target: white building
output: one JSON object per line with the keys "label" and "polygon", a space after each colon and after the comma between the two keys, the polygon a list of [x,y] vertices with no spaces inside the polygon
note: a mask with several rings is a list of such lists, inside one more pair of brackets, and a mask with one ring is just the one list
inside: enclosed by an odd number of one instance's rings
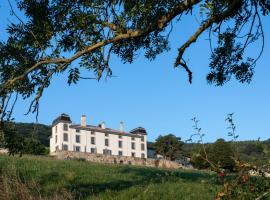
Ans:
{"label": "white building", "polygon": [[55,119],[52,124],[52,135],[50,139],[50,153],[52,154],[57,151],[72,151],[94,153],[111,155],[128,156],[136,157],[141,158],[147,158],[147,140],[146,136],[147,134],[145,129],[141,127],[136,128],[132,130],[128,133],[124,131],[124,126],[123,122],[120,122],[120,129],[116,130],[105,127],[105,123],[104,122],[97,126],[87,125],[86,122],[86,117],[84,114],[81,118],[81,124],[73,124],[69,116],[65,114],[63,114]]}

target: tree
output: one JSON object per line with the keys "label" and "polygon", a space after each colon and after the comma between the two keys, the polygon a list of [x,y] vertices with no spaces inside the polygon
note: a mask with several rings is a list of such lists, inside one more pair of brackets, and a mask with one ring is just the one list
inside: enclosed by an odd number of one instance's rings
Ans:
{"label": "tree", "polygon": [[211,162],[215,163],[215,165],[219,166],[219,168],[231,170],[231,171],[234,170],[235,165],[235,161],[233,160],[234,154],[233,150],[230,144],[230,143],[224,141],[226,140],[223,139],[218,139],[212,146],[209,154],[209,158],[211,161]]}
{"label": "tree", "polygon": [[252,143],[248,143],[243,151],[244,153],[248,155],[254,154],[256,155],[257,153],[257,155],[265,153],[264,152],[264,147],[263,143],[256,142],[256,143],[254,142]]}
{"label": "tree", "polygon": [[15,124],[10,122],[6,122],[4,128],[1,130],[0,128],[0,139],[1,137],[0,144],[0,148],[3,148],[8,149],[10,155],[13,155],[18,154],[22,155],[24,143],[24,137],[18,133],[18,132],[16,129]]}
{"label": "tree", "polygon": [[[230,143],[224,141],[226,140],[223,139],[217,139],[215,143],[207,145],[205,148],[205,152],[203,149],[198,149],[200,150],[194,152],[191,158],[191,161],[195,168],[202,169],[206,169],[216,167],[214,168],[223,169],[227,169],[231,171],[233,171],[235,166],[235,162],[233,158],[234,157],[234,153],[233,148],[232,148]],[[215,170],[217,169],[212,169]]]}
{"label": "tree", "polygon": [[210,152],[210,145],[209,145],[205,147],[205,152],[204,150],[200,148],[201,149],[196,149],[193,153],[191,157],[191,162],[194,167],[198,169],[207,169],[211,167],[210,163],[211,161],[206,159],[207,157]]}
{"label": "tree", "polygon": [[[120,58],[125,63],[133,62],[138,51],[143,51],[146,58],[153,60],[161,53],[169,50],[169,37],[174,25],[180,22],[184,15],[192,15],[199,11],[200,23],[192,36],[179,47],[177,56],[174,63],[174,67],[180,67],[186,70],[190,84],[192,80],[192,72],[184,54],[189,47],[204,33],[208,32],[210,44],[212,51],[210,62],[210,70],[206,78],[210,84],[222,85],[234,77],[242,83],[251,81],[255,65],[262,52],[264,45],[263,25],[260,18],[269,14],[270,8],[270,0],[264,0],[181,0],[98,0],[94,1],[86,0],[18,0],[16,5],[24,15],[23,20],[19,16],[10,2],[11,13],[18,19],[19,23],[10,23],[8,27],[8,40],[0,42],[0,129],[4,130],[4,120],[10,119],[18,95],[27,98],[34,96],[28,111],[38,113],[39,101],[45,89],[50,86],[51,81],[56,74],[68,72],[68,84],[76,83],[81,79],[100,79],[104,74],[107,78],[112,76],[112,70],[110,66],[110,59],[112,54]],[[258,56],[250,57],[245,54],[247,47],[258,40],[262,41],[262,50],[258,52]],[[80,73],[84,69],[95,72],[95,77],[82,77]],[[75,61],[80,64],[74,66]]]}
{"label": "tree", "polygon": [[171,134],[163,136],[159,136],[156,140],[155,146],[156,148],[156,153],[162,155],[165,159],[174,160],[180,158],[183,142],[181,142],[181,138],[177,138],[175,135]]}
{"label": "tree", "polygon": [[40,143],[40,141],[30,138],[26,138],[24,141],[23,150],[22,148],[22,153],[26,154],[41,155],[45,155],[49,153],[45,146],[44,145]]}

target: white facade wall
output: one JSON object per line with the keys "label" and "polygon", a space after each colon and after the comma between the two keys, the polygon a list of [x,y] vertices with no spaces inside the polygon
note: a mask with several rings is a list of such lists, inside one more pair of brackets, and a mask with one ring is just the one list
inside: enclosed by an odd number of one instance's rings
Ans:
{"label": "white facade wall", "polygon": [[[76,128],[70,128],[70,124],[60,122],[52,127],[52,136],[50,140],[50,152],[52,153],[58,150],[65,150],[63,147],[67,145],[68,147],[68,151],[76,151],[76,147],[80,147],[80,152],[86,152],[91,153],[91,148],[95,148],[97,154],[103,154],[103,150],[106,149],[111,151],[111,155],[119,155],[119,151],[121,151],[123,156],[133,156],[132,153],[134,153],[134,157],[139,157],[139,158],[143,157],[147,158],[147,140],[146,135],[140,135],[138,134],[132,137],[133,134],[122,133],[121,138],[118,134],[112,133],[103,133],[102,130],[96,132],[88,130],[82,130],[83,126],[78,128],[79,132],[76,132]],[[64,141],[64,134],[68,134],[68,141]],[[95,144],[91,144],[91,137],[95,137]],[[109,139],[109,146],[105,146],[105,139]],[[76,142],[76,135],[80,136],[80,142]],[[68,130],[64,131],[64,124],[67,124]],[[119,148],[119,141],[122,141],[122,148]],[[132,143],[135,143],[135,149],[132,149]],[[144,150],[140,149],[142,144],[144,144]],[[144,141],[141,140],[141,137],[144,137]]]}

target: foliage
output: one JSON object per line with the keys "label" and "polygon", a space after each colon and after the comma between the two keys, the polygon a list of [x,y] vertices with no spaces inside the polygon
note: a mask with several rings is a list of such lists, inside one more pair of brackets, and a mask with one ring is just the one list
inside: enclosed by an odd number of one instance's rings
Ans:
{"label": "foliage", "polygon": [[[269,14],[270,6],[270,0],[259,1],[255,0],[224,0],[220,1],[210,0],[205,1],[197,0],[164,0],[160,1],[148,0],[129,1],[117,0],[99,0],[95,1],[85,0],[76,0],[71,2],[67,0],[42,0],[38,1],[30,0],[18,0],[16,4],[24,18],[20,18],[10,2],[11,13],[17,19],[18,23],[10,23],[7,28],[8,34],[8,40],[0,42],[0,82],[1,86],[0,95],[3,104],[7,104],[10,94],[19,94],[26,98],[36,94],[29,111],[37,112],[39,100],[45,88],[49,86],[54,75],[67,71],[67,84],[76,83],[82,78],[99,80],[103,75],[112,76],[112,70],[109,65],[112,54],[118,57],[125,63],[130,63],[134,61],[138,52],[142,51],[147,59],[153,60],[161,53],[169,50],[169,37],[174,25],[185,19],[183,15],[196,15],[199,11],[200,22],[196,31],[190,37],[178,50],[178,54],[173,67],[183,67],[188,73],[190,83],[192,79],[192,72],[189,68],[184,58],[185,51],[205,32],[209,32],[210,47],[212,51],[210,66],[210,71],[207,77],[208,82],[218,85],[222,85],[233,77],[242,82],[250,82],[257,60],[260,56],[253,58],[245,55],[246,50],[249,45],[260,39],[264,42],[263,27],[261,23],[261,17]],[[95,77],[82,77],[80,72],[84,69],[94,72]],[[6,113],[5,106],[1,105],[1,113]],[[76,60],[80,64],[76,67],[72,65]],[[217,41],[216,48],[212,42]]]}
{"label": "foliage", "polygon": [[[263,166],[269,164],[270,164],[270,145],[268,148],[267,144],[268,140],[264,141],[233,141],[229,142],[231,147],[233,147],[237,146],[239,155],[239,159],[248,163],[253,164],[259,166]],[[195,156],[200,154],[203,152],[200,152],[201,148],[201,144],[195,143],[184,143],[183,148],[183,152],[186,156],[191,157],[194,162]],[[208,148],[213,144],[211,143],[210,143],[203,144]],[[235,151],[235,148],[232,149]]]}
{"label": "foliage", "polygon": [[181,138],[177,138],[175,135],[171,134],[163,136],[159,136],[156,140],[155,146],[156,148],[156,153],[162,155],[165,159],[174,160],[180,158],[183,142],[181,142]]}
{"label": "foliage", "polygon": [[0,131],[0,135],[2,135],[2,137],[1,146],[6,149],[8,149],[10,155],[20,154],[21,155],[22,153],[24,141],[24,138],[20,135],[18,133],[16,129],[15,124],[11,122],[7,122],[1,131],[1,128]]}
{"label": "foliage", "polygon": [[[18,124],[11,122],[6,122],[3,130],[1,134],[0,134],[2,138],[0,141],[0,147],[7,149],[11,155],[20,154],[21,156],[24,152],[26,154],[43,155],[48,154],[48,151],[45,145],[42,144],[40,140],[34,138],[33,135],[33,129],[32,132],[26,132],[29,130],[25,127],[31,128],[35,128],[36,127],[32,125],[20,124],[19,122],[19,129],[21,132],[18,131]],[[42,134],[47,133],[45,132],[40,132],[41,134],[41,138],[43,138]],[[47,129],[44,129],[40,131],[43,131]],[[43,127],[45,126],[40,126]]]}
{"label": "foliage", "polygon": [[264,151],[264,147],[262,143],[250,143],[246,145],[244,152],[248,155],[254,154],[255,155],[261,154],[265,153],[262,151]]}
{"label": "foliage", "polygon": [[[223,168],[232,170],[233,168],[236,172],[235,177],[231,178],[226,178],[222,190],[216,194],[216,200],[251,199],[261,200],[269,197],[270,193],[270,183],[269,178],[266,177],[266,173],[269,172],[269,166],[264,168],[253,165],[240,160],[239,153],[237,145],[236,140],[238,136],[235,131],[236,129],[233,118],[233,114],[228,114],[225,121],[229,123],[229,131],[228,135],[233,139],[234,144],[236,148],[232,149],[229,143],[227,143],[222,139],[217,140],[212,146],[211,151],[207,151],[202,139],[203,137],[201,130],[198,125],[198,120],[195,118],[192,119],[195,125],[193,126],[196,133],[191,136],[198,136],[201,143],[201,150],[199,155],[202,159],[202,161],[207,162],[212,170],[216,171],[220,175],[222,171],[224,177],[224,175]],[[252,177],[251,172],[255,172],[255,177]]]}
{"label": "foliage", "polygon": [[[220,190],[220,186],[215,184],[215,176],[210,173],[188,170],[167,170],[154,168],[130,166],[126,165],[98,164],[73,160],[57,160],[46,157],[22,156],[21,158],[4,156],[0,156],[0,177],[5,177],[6,181],[13,190],[10,194],[16,199],[20,198],[18,191],[24,189],[29,192],[35,199],[66,199],[80,199],[82,200],[91,199],[95,200],[100,199],[120,199],[125,200],[134,199],[143,200],[162,199],[167,200],[178,199],[182,200],[203,199],[213,199],[216,192]],[[17,184],[18,181],[23,186],[21,187]],[[0,183],[0,192],[2,188]],[[0,195],[5,194],[1,192]],[[13,180],[13,183],[9,182]]]}
{"label": "foliage", "polygon": [[26,138],[24,141],[22,153],[26,154],[41,155],[45,155],[49,154],[49,150],[42,144],[37,140],[29,138]]}
{"label": "foliage", "polygon": [[26,138],[30,138],[34,137],[37,140],[42,144],[47,147],[49,147],[49,139],[51,135],[51,126],[46,125],[42,124],[26,123],[16,123],[16,128],[19,134]]}
{"label": "foliage", "polygon": [[155,142],[153,142],[147,141],[147,148],[150,149],[155,149]]}
{"label": "foliage", "polygon": [[[202,169],[208,169],[212,167],[209,162],[209,161],[219,168],[222,169],[226,169],[232,171],[234,170],[235,164],[234,160],[233,159],[234,153],[230,143],[227,142],[226,143],[224,139],[219,139],[214,143],[210,145],[209,145],[205,148],[205,152],[201,149],[200,149],[192,155],[191,160],[195,168]],[[208,160],[207,162],[206,157],[206,155]]]}
{"label": "foliage", "polygon": [[[194,167],[198,169],[209,169],[210,167],[209,161],[208,163],[204,158],[206,157],[206,155],[202,149],[201,149],[197,151],[195,151],[191,157],[191,162]],[[210,147],[206,147],[206,153],[208,154],[210,151]]]}
{"label": "foliage", "polygon": [[225,169],[229,169],[227,170],[233,171],[235,166],[235,162],[233,159],[234,154],[231,144],[227,143],[224,139],[218,139],[212,146],[210,154],[209,152],[209,157],[210,161],[211,161],[220,168]]}
{"label": "foliage", "polygon": [[234,179],[226,182],[222,191],[217,194],[216,200],[228,200],[237,199],[235,200],[249,199],[264,200],[269,199],[270,195],[270,184],[269,177],[265,177],[264,172],[260,171],[257,176],[251,176],[249,172],[251,171],[249,170],[259,170],[256,167],[243,162],[238,162],[237,165],[238,169],[238,173]]}

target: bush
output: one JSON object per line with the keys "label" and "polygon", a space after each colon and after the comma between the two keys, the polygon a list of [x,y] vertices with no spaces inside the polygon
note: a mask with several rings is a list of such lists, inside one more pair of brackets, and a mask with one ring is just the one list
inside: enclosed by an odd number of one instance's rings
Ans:
{"label": "bush", "polygon": [[26,138],[28,139],[25,139],[23,147],[23,151],[21,151],[25,154],[42,155],[47,155],[49,152],[47,148],[42,144],[38,141],[33,139]]}
{"label": "bush", "polygon": [[229,169],[227,170],[233,171],[235,166],[235,161],[233,160],[234,154],[233,150],[230,144],[230,143],[224,141],[226,140],[223,139],[219,139],[212,145],[211,150],[209,155],[209,159],[216,165],[220,168],[225,169]]}
{"label": "bush", "polygon": [[205,149],[207,156],[206,156],[204,151],[202,150],[204,149],[199,150],[199,152],[194,153],[192,157],[191,156],[191,161],[194,167],[200,169],[206,169],[211,167],[209,162],[208,162],[204,159],[207,157],[209,161],[220,168],[225,169],[232,171],[234,170],[235,164],[234,160],[233,159],[234,153],[232,148],[230,144],[223,139],[218,139],[215,143],[209,146],[205,147]]}

